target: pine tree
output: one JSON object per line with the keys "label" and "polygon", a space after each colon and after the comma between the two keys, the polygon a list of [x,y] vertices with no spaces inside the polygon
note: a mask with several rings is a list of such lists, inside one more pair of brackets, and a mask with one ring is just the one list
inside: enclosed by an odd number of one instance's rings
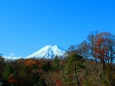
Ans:
{"label": "pine tree", "polygon": [[83,64],[83,57],[80,56],[75,54],[71,54],[68,58],[67,64],[65,68],[65,78],[66,76],[65,84],[68,86],[72,85],[70,86],[74,85],[73,86],[77,84],[77,86],[80,86],[79,75],[80,69],[84,67]]}
{"label": "pine tree", "polygon": [[40,78],[38,82],[35,84],[33,85],[36,86],[47,86],[47,84],[46,84],[44,79],[42,78]]}
{"label": "pine tree", "polygon": [[38,83],[38,86],[47,86],[47,84],[46,84],[44,79],[41,78]]}
{"label": "pine tree", "polygon": [[52,64],[51,66],[50,62],[47,62],[42,65],[42,70],[46,72],[50,70],[52,70]]}
{"label": "pine tree", "polygon": [[4,73],[3,71],[3,76],[6,80],[11,73],[12,73],[12,69],[10,65],[8,64],[7,63]]}
{"label": "pine tree", "polygon": [[60,64],[60,60],[58,56],[55,56],[54,61],[54,68],[55,70],[59,70]]}

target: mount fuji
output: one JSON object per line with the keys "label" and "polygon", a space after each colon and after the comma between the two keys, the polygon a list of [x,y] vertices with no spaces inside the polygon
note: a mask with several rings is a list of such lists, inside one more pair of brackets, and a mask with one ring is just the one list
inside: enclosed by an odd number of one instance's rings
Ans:
{"label": "mount fuji", "polygon": [[59,56],[63,56],[66,51],[65,50],[61,48],[56,45],[52,46],[50,45],[48,45],[42,48],[36,52],[24,58],[27,58],[25,59],[30,58],[35,58],[42,59],[40,58],[47,59],[53,59],[56,55]]}

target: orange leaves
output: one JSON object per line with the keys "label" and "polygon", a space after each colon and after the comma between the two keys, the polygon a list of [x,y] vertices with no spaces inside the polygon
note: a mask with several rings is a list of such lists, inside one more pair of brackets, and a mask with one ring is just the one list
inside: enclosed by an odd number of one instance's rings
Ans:
{"label": "orange leaves", "polygon": [[97,55],[96,54],[97,58],[101,59],[99,58],[103,58],[107,55],[108,51],[109,39],[109,33],[104,32],[102,33],[97,34],[94,38],[94,51]]}
{"label": "orange leaves", "polygon": [[17,81],[15,78],[14,74],[10,74],[8,77],[8,79],[7,79],[10,84],[15,84]]}
{"label": "orange leaves", "polygon": [[110,33],[106,32],[101,32],[103,33],[99,33],[92,36],[90,34],[89,36],[91,40],[92,41],[88,40],[91,42],[92,54],[94,57],[99,59],[102,63],[109,62],[110,62],[111,59],[111,63],[114,57],[112,56],[114,56],[115,44],[115,39],[114,41],[115,36]]}
{"label": "orange leaves", "polygon": [[31,67],[34,65],[36,65],[36,61],[34,60],[27,60],[25,63],[26,66]]}

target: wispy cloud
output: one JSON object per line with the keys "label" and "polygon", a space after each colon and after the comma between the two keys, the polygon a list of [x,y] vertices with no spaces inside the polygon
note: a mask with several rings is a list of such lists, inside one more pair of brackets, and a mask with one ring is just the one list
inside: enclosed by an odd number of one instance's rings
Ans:
{"label": "wispy cloud", "polygon": [[14,52],[13,54],[12,52],[11,54],[7,56],[2,56],[6,59],[13,59],[11,60],[22,58],[21,56],[15,56]]}
{"label": "wispy cloud", "polygon": [[16,54],[12,53],[9,55],[13,56]]}

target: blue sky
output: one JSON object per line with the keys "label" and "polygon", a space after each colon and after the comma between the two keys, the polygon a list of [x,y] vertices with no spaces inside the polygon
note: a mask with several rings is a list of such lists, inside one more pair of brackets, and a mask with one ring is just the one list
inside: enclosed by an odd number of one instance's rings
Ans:
{"label": "blue sky", "polygon": [[14,56],[20,56],[24,57],[29,55],[46,45],[55,45],[55,44],[65,49],[66,49],[72,44],[78,44],[87,38],[88,34],[93,31],[106,32],[104,31],[109,32],[115,35],[115,1],[109,0],[0,0],[0,53],[7,56],[9,55]]}

